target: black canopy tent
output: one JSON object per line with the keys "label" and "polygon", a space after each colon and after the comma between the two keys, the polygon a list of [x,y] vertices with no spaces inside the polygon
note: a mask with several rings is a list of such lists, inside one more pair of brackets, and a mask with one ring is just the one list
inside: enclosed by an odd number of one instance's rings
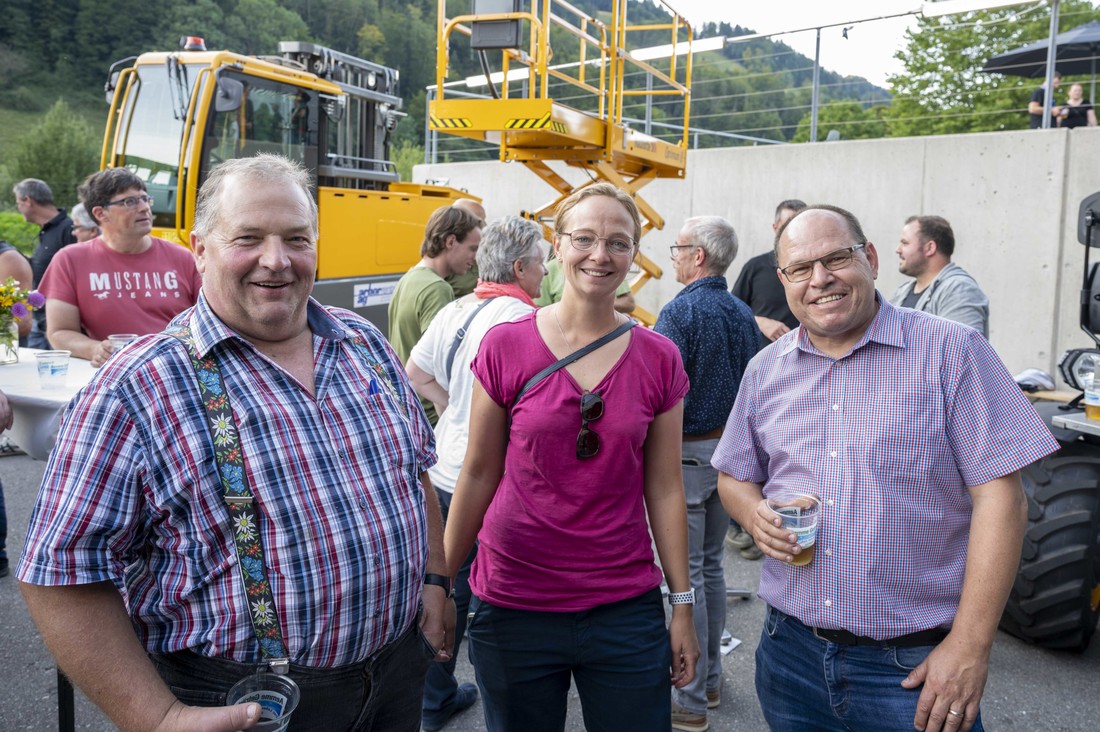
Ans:
{"label": "black canopy tent", "polygon": [[[1095,104],[1097,60],[1100,56],[1100,21],[1093,21],[1054,36],[1055,56],[1055,68],[1065,75],[1090,75],[1092,81],[1089,99]],[[992,57],[986,61],[982,68],[983,72],[998,73],[1029,78],[1040,78],[1046,75],[1048,53],[1051,46],[1051,39],[1029,44]]]}

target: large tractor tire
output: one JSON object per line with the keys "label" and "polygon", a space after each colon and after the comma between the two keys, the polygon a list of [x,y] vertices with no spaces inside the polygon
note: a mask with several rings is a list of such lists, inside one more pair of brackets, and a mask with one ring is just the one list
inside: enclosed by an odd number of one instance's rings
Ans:
{"label": "large tractor tire", "polygon": [[1100,618],[1100,446],[1079,442],[1067,443],[1056,453],[1029,466],[1021,472],[1028,503],[1028,523],[1019,570],[1001,621],[1001,628],[1024,640],[1046,648],[1083,651],[1088,645]]}

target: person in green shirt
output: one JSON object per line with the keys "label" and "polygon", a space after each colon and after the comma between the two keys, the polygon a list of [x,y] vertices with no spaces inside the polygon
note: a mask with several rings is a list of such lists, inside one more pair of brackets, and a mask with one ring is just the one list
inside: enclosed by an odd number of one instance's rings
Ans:
{"label": "person in green shirt", "polygon": [[[552,256],[546,264],[548,274],[544,277],[542,285],[542,294],[534,301],[539,308],[560,301],[564,286],[564,280],[561,262]],[[616,291],[614,307],[618,312],[629,314],[635,309],[635,301],[629,284],[625,280]]]}
{"label": "person in green shirt", "polygon": [[[473,292],[479,278],[478,268],[476,263],[465,273],[455,274],[445,278],[448,283],[452,288],[456,300]],[[452,205],[467,211],[479,218],[481,222],[480,227],[484,227],[487,221],[486,211],[479,201],[468,198],[456,200]]]}
{"label": "person in green shirt", "polygon": [[[436,314],[447,304],[454,300],[454,292],[445,277],[468,272],[474,263],[480,239],[481,218],[458,206],[448,206],[436,210],[429,219],[421,249],[422,259],[399,280],[388,308],[389,339],[403,364],[407,364],[413,347],[419,340]],[[433,427],[438,417],[431,403],[422,399],[422,403]]]}

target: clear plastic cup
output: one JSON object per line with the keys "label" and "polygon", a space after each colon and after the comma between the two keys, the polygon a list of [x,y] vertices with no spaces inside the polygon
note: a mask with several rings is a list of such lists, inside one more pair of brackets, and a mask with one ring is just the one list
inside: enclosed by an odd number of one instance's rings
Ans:
{"label": "clear plastic cup", "polygon": [[45,390],[56,390],[65,388],[71,352],[68,350],[48,350],[37,352],[36,356],[40,387]]}
{"label": "clear plastic cup", "polygon": [[124,346],[138,337],[137,334],[130,333],[126,334],[114,334],[108,335],[108,340],[112,346],[112,352],[117,352]]}
{"label": "clear plastic cup", "polygon": [[226,701],[227,705],[255,702],[261,705],[261,718],[251,729],[255,732],[282,732],[287,728],[292,714],[300,700],[300,690],[296,683],[286,675],[261,671],[243,678],[229,690]]}
{"label": "clear plastic cup", "polygon": [[797,554],[793,554],[791,564],[797,566],[809,564],[814,559],[820,502],[817,496],[805,493],[782,492],[767,496],[767,506],[782,519],[783,528],[788,530],[796,536],[796,540],[801,549]]}

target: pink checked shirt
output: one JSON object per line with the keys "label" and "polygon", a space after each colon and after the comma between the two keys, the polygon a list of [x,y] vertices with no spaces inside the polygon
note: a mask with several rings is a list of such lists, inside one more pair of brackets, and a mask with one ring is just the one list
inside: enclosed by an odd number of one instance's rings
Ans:
{"label": "pink checked shirt", "polygon": [[836,361],[816,350],[801,327],[782,337],[751,361],[712,464],[735,479],[764,485],[765,495],[778,489],[806,489],[820,494],[822,507],[815,559],[806,567],[792,567],[767,558],[762,571],[760,594],[769,604],[813,627],[841,628],[880,640],[952,623],[961,591],[972,506],[967,488],[1005,476],[1056,450],[1058,445],[984,337],[971,328],[919,312],[894,308],[878,295],[879,310],[863,339],[844,357]]}

